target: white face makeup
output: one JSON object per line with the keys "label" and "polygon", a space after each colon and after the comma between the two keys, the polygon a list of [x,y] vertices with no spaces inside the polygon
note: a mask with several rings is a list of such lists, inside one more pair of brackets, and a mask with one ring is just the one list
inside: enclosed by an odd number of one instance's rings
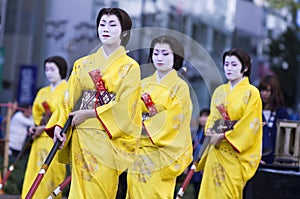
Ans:
{"label": "white face makeup", "polygon": [[121,40],[120,37],[122,30],[122,28],[119,20],[117,16],[113,15],[103,15],[100,20],[99,27],[98,25],[98,30],[99,38],[103,44],[120,44]]}
{"label": "white face makeup", "polygon": [[226,78],[230,81],[232,85],[234,85],[238,82],[243,78],[243,73],[241,72],[242,66],[241,62],[239,60],[236,56],[232,55],[233,56],[227,56],[225,57],[224,66],[223,65]]}
{"label": "white face makeup", "polygon": [[152,56],[153,63],[156,69],[160,72],[164,73],[168,72],[173,69],[174,61],[174,55],[172,50],[171,49],[169,44],[167,44],[163,43],[163,44],[158,43],[156,44],[155,44]]}
{"label": "white face makeup", "polygon": [[51,84],[55,84],[58,83],[62,79],[60,75],[58,66],[55,63],[51,62],[47,62],[45,65],[45,74],[47,78]]}

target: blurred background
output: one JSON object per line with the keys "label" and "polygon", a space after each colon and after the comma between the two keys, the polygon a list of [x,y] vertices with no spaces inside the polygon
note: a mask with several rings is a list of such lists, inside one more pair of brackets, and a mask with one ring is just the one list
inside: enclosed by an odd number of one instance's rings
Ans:
{"label": "blurred background", "polygon": [[[96,33],[95,21],[99,10],[103,7],[120,7],[127,11],[133,19],[133,28],[150,27],[166,28],[177,31],[191,38],[200,44],[212,59],[219,69],[222,69],[221,56],[225,50],[235,47],[240,47],[250,52],[253,59],[253,70],[251,80],[253,84],[257,85],[260,79],[267,74],[275,74],[280,80],[286,103],[291,113],[297,115],[300,110],[300,73],[299,66],[300,62],[299,27],[300,22],[299,11],[300,0],[287,0],[283,1],[271,0],[125,0],[119,1],[113,0],[0,0],[1,5],[0,14],[1,18],[0,45],[0,103],[16,100],[20,103],[32,103],[38,89],[48,83],[44,75],[43,62],[45,58],[54,55],[59,55],[67,59],[70,70],[74,61],[80,57],[89,53],[99,42]],[[210,98],[208,88],[201,74],[190,70],[184,75],[192,85],[199,102],[199,109],[209,106]],[[145,62],[145,56],[141,53],[133,56],[140,63]],[[202,59],[193,60],[193,65],[201,65]],[[140,39],[130,38],[136,42],[145,42]],[[187,52],[187,56],[191,53]]]}
{"label": "blurred background", "polygon": [[[214,68],[222,72],[222,53],[230,48],[239,47],[251,53],[252,60],[252,69],[251,82],[257,86],[260,80],[266,75],[271,74],[278,77],[289,113],[294,120],[299,120],[300,104],[300,0],[168,0],[26,0],[0,0],[0,103],[16,101],[20,104],[32,104],[38,89],[49,84],[44,74],[44,59],[50,56],[59,55],[67,60],[70,73],[75,60],[90,53],[100,43],[96,33],[96,18],[99,10],[104,7],[119,7],[127,11],[133,20],[133,32],[128,48],[132,50],[128,53],[142,65],[147,63],[148,50],[143,48],[149,46],[150,39],[144,39],[150,35],[154,35],[162,29],[166,29],[173,34],[177,34],[185,45],[186,51],[186,58],[185,65],[189,70],[181,75],[189,82],[194,104],[194,116],[196,117],[200,110],[209,106],[211,91],[223,81],[225,80],[221,73],[211,73],[209,68]],[[4,190],[8,193],[19,194],[22,183],[23,168],[17,168],[17,172],[11,178],[10,187]],[[263,189],[268,184],[271,180],[266,181],[261,180]],[[0,115],[5,115],[6,108],[0,109]],[[292,183],[286,183],[290,188]],[[23,167],[25,163],[18,163]],[[187,193],[187,198],[191,198]]]}

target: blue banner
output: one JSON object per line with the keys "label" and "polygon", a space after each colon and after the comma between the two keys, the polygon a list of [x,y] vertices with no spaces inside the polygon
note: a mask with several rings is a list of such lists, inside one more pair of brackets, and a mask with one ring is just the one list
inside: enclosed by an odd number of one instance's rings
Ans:
{"label": "blue banner", "polygon": [[34,100],[36,92],[36,88],[37,70],[37,66],[31,65],[21,65],[19,75],[18,92],[17,94],[18,98],[17,99],[19,104],[32,104]]}

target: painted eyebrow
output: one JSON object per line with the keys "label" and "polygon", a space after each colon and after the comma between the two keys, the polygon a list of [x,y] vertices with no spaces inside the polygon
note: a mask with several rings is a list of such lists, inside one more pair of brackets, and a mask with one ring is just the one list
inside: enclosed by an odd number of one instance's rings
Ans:
{"label": "painted eyebrow", "polygon": [[160,51],[165,52],[169,52],[169,50],[163,50],[165,49],[162,50],[158,49],[154,49],[154,51]]}
{"label": "painted eyebrow", "polygon": [[239,62],[234,60],[232,61],[228,61],[228,60],[224,62],[229,63],[236,63]]}
{"label": "painted eyebrow", "polygon": [[[107,22],[107,21],[103,19],[99,22]],[[108,22],[116,22],[116,20],[111,20]]]}

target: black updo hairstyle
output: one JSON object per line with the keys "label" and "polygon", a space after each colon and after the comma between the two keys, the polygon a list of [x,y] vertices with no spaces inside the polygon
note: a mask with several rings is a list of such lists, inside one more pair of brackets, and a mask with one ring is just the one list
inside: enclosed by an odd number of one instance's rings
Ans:
{"label": "black updo hairstyle", "polygon": [[[251,65],[252,67],[251,61],[252,63],[251,58],[249,54],[247,52],[240,48],[236,48],[229,50],[224,53],[223,56],[223,64],[224,66],[226,56],[236,56],[238,58],[242,65],[241,74],[242,72],[244,77],[245,76],[250,77],[251,73]],[[247,68],[247,69],[245,72],[244,70]]]}
{"label": "black updo hairstyle", "polygon": [[64,79],[66,78],[68,67],[67,69],[67,64],[64,58],[63,58],[59,56],[54,56],[50,57],[46,59],[45,58],[44,65],[44,69],[47,62],[48,63],[55,63],[57,66],[58,67],[61,78]]}
{"label": "black updo hairstyle", "polygon": [[121,44],[122,46],[126,46],[130,38],[130,30],[132,26],[132,21],[130,17],[127,12],[122,9],[118,8],[104,8],[99,11],[96,22],[96,26],[97,36],[99,37],[98,29],[101,18],[104,15],[114,15],[119,19],[121,26],[122,31],[121,36]]}
{"label": "black updo hairstyle", "polygon": [[174,62],[173,69],[177,70],[177,71],[182,67],[184,59],[184,48],[183,46],[178,40],[171,36],[166,35],[162,35],[153,39],[150,46],[150,50],[148,60],[151,63],[153,63],[152,56],[154,49],[154,47],[157,43],[162,44],[169,44],[170,47],[173,52],[174,56]]}

